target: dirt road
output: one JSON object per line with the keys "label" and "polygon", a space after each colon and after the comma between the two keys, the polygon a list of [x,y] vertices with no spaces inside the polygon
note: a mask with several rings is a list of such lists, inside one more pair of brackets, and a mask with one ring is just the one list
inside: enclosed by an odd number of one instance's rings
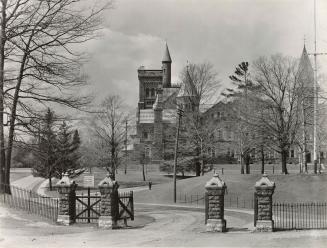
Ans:
{"label": "dirt road", "polygon": [[7,209],[0,207],[0,247],[12,248],[17,247],[23,248],[26,247],[96,247],[148,247],[161,246],[172,247],[176,246],[181,247],[271,247],[325,247],[327,243],[327,231],[315,231],[279,232],[267,234],[259,233],[252,233],[248,230],[250,217],[243,214],[228,212],[226,214],[227,224],[229,228],[229,232],[224,234],[218,233],[206,233],[203,221],[203,212],[160,209],[153,209],[153,207],[143,207],[137,210],[138,215],[134,225],[128,228],[115,230],[100,230],[95,226],[89,226],[75,225],[67,227],[58,226],[39,219],[34,216],[25,214],[21,212]]}

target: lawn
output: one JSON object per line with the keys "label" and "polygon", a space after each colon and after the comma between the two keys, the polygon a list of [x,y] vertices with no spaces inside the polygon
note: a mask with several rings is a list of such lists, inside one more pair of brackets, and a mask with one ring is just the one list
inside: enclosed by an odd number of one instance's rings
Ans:
{"label": "lawn", "polygon": [[[268,164],[266,168],[269,178],[276,183],[276,188],[274,198],[274,202],[327,202],[327,174],[316,175],[312,174],[298,174],[298,167],[295,165],[288,165],[290,175],[281,175],[280,166]],[[135,191],[135,202],[160,203],[173,203],[173,183],[172,176],[161,173],[157,170],[148,170],[146,176],[146,181],[143,181],[141,167],[132,169],[128,170],[126,175],[123,170],[119,170],[116,178],[121,188],[125,188],[143,186],[147,186],[150,179],[153,184],[152,190]],[[245,201],[249,202],[253,200],[254,186],[255,182],[261,178],[260,169],[260,164],[251,165],[251,174],[247,175],[241,175],[239,171],[239,165],[229,164],[223,165],[215,165],[214,168],[225,182],[227,186],[227,193],[226,198],[238,199],[241,203]],[[188,198],[192,195],[194,199],[203,197],[205,190],[204,186],[207,181],[211,179],[213,172],[207,172],[204,176],[198,177],[192,177],[177,181],[177,198],[184,198],[185,194]],[[95,186],[97,189],[97,184],[105,177],[107,173],[104,169],[98,168],[94,168],[92,172],[95,178]],[[78,185],[83,186],[83,176],[89,174],[86,173],[75,179]],[[222,168],[224,168],[224,173],[222,176]],[[274,175],[272,168],[274,167]]]}
{"label": "lawn", "polygon": [[31,175],[31,169],[29,168],[11,168],[10,173],[10,181],[13,182],[20,179],[28,176]]}
{"label": "lawn", "polygon": [[[275,202],[327,202],[327,174],[316,175],[310,174],[292,174],[288,175],[274,174],[275,175],[270,174],[268,177],[276,183],[275,193],[273,197]],[[227,186],[227,197],[237,197],[241,201],[251,201],[253,197],[255,182],[261,178],[260,174],[243,175],[236,173],[231,173],[227,172],[220,176],[225,182]],[[151,191],[141,191],[135,193],[135,201],[138,202],[165,203],[173,203],[173,183],[165,183],[167,184],[155,185]],[[181,195],[191,195],[200,197],[204,195],[205,190],[204,186],[207,181],[211,179],[213,173],[209,173],[203,176],[177,181],[177,198]]]}

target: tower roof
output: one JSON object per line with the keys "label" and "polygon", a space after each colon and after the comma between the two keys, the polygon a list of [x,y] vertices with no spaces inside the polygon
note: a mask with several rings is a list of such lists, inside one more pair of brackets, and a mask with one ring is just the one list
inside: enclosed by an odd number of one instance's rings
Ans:
{"label": "tower roof", "polygon": [[170,62],[171,64],[172,61],[170,55],[169,49],[167,44],[166,42],[166,47],[162,61],[163,62]]}
{"label": "tower roof", "polygon": [[[308,86],[312,83],[313,86],[313,82],[314,73],[313,68],[310,61],[306,48],[306,46],[304,45],[302,53],[300,60],[298,71],[299,78],[305,81],[303,82]],[[311,80],[312,82],[310,82]]]}
{"label": "tower roof", "polygon": [[186,71],[185,79],[182,83],[179,91],[177,97],[184,97],[197,96],[197,91],[195,86],[194,83],[193,83],[190,75],[188,69]]}

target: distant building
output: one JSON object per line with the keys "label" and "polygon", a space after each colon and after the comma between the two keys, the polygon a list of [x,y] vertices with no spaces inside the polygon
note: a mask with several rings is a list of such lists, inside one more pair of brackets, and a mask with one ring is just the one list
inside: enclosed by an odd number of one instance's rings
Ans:
{"label": "distant building", "polygon": [[[137,112],[136,133],[134,137],[134,160],[139,161],[145,160],[148,163],[159,163],[164,160],[164,155],[168,145],[167,140],[174,141],[176,137],[165,137],[165,130],[172,126],[176,126],[177,112],[177,105],[182,106],[185,111],[191,111],[195,108],[199,108],[199,102],[195,100],[195,88],[190,79],[186,80],[180,85],[171,82],[171,71],[172,61],[168,47],[166,43],[161,69],[146,69],[143,65],[138,69],[139,91],[139,96]],[[235,102],[227,102],[221,101],[201,113],[201,117],[203,121],[214,123],[216,125],[215,138],[217,141],[213,147],[204,152],[210,157],[214,163],[220,163],[237,162],[240,156],[239,151],[240,150],[239,143],[237,121],[237,114]],[[305,123],[306,137],[306,158],[309,163],[312,161],[313,157],[312,145],[313,141],[313,130],[311,122],[313,110],[313,69],[305,47],[304,46],[299,65],[298,76],[303,84],[305,89],[303,97],[303,103],[305,115],[310,122]],[[289,162],[299,163],[302,152],[299,145],[293,145],[290,150],[289,157]],[[273,161],[281,156],[278,153],[272,150],[265,151],[266,160]],[[324,159],[326,155],[326,148],[321,141],[320,152],[320,158]],[[253,148],[251,153],[252,161],[256,160],[260,158],[259,152]]]}

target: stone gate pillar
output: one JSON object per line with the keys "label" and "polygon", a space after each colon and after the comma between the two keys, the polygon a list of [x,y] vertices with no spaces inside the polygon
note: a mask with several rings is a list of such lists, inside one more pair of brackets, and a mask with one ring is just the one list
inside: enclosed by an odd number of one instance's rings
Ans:
{"label": "stone gate pillar", "polygon": [[272,196],[274,192],[275,187],[275,183],[269,180],[269,179],[266,174],[263,174],[262,178],[258,181],[256,182],[255,187],[257,200],[256,200],[255,204],[257,204],[256,209],[257,207],[257,213],[256,226],[255,230],[257,231],[264,232],[269,232],[273,231],[274,225],[274,223],[272,217]]}
{"label": "stone gate pillar", "polygon": [[65,225],[69,225],[75,222],[76,204],[75,200],[76,194],[76,190],[77,184],[73,181],[69,180],[68,173],[65,173],[61,180],[57,182],[56,186],[57,186],[59,194],[60,194],[59,203],[59,211],[57,219],[57,223],[60,224]]}
{"label": "stone gate pillar", "polygon": [[119,186],[117,182],[113,180],[112,179],[109,174],[98,184],[101,196],[100,209],[100,216],[98,221],[98,225],[100,228],[111,229],[115,228],[117,226],[117,222],[116,218],[115,218],[119,210],[118,199],[118,188]]}
{"label": "stone gate pillar", "polygon": [[226,231],[226,221],[224,218],[224,196],[226,188],[227,188],[225,182],[220,179],[218,174],[216,172],[211,180],[210,180],[206,183],[205,188],[207,192],[208,198],[208,205],[207,203],[208,208],[207,211],[208,217],[206,227],[207,225],[207,231],[224,232]]}

